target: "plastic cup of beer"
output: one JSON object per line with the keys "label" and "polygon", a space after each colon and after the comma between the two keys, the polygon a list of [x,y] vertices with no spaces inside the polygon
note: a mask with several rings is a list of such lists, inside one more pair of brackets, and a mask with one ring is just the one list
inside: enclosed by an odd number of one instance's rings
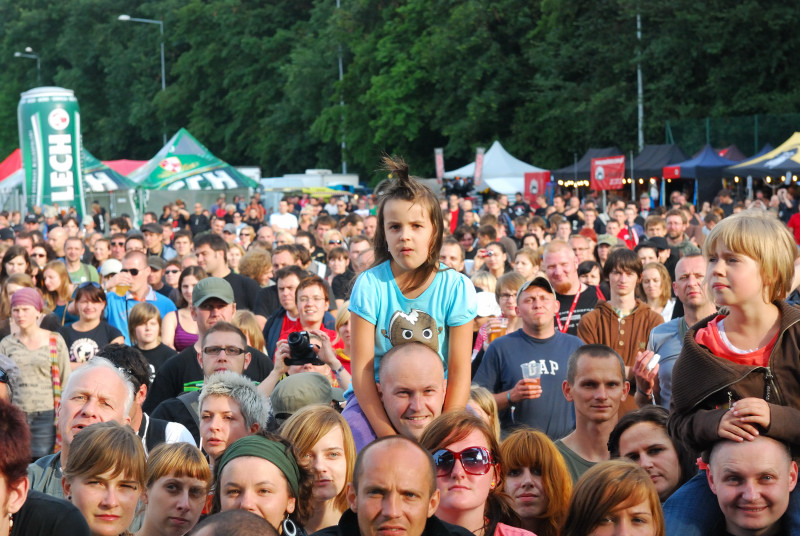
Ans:
{"label": "plastic cup of beer", "polygon": [[540,385],[541,377],[541,373],[538,366],[536,362],[529,362],[521,365],[523,379],[527,381],[524,383],[530,383],[536,385]]}
{"label": "plastic cup of beer", "polygon": [[130,289],[130,285],[122,284],[117,284],[114,290],[117,295],[121,297],[124,297]]}
{"label": "plastic cup of beer", "polygon": [[498,338],[506,334],[508,325],[508,318],[499,317],[494,319],[489,327],[488,338],[489,343],[491,343]]}

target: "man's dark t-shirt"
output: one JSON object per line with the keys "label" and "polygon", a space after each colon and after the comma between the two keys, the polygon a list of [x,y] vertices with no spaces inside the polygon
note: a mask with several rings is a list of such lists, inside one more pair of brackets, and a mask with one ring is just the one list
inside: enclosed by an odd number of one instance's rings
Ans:
{"label": "man's dark t-shirt", "polygon": [[237,274],[232,271],[223,278],[230,284],[233,290],[235,302],[238,310],[242,309],[246,309],[250,311],[254,311],[256,299],[261,289],[257,282],[249,277]]}
{"label": "man's dark t-shirt", "polygon": [[[150,413],[164,400],[175,397],[184,392],[184,384],[192,382],[201,382],[203,378],[203,372],[198,361],[198,356],[194,346],[190,346],[166,361],[159,370],[143,405],[143,411]],[[244,371],[244,375],[258,382],[263,381],[273,368],[273,362],[263,353],[248,345],[247,349],[251,354],[252,358],[250,364]]]}
{"label": "man's dark t-shirt", "polygon": [[[598,289],[594,286],[588,286],[580,295],[573,311],[572,315],[569,319],[569,324],[566,333],[577,336],[577,326],[582,316],[595,309],[599,299],[605,299],[601,296],[598,296]],[[557,294],[557,298],[559,302],[559,318],[562,324],[566,323],[576,295],[567,295]],[[559,329],[557,322],[556,329]]]}

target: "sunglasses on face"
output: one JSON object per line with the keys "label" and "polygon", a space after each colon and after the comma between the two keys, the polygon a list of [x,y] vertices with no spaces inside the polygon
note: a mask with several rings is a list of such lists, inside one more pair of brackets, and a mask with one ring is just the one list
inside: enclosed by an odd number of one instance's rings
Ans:
{"label": "sunglasses on face", "polygon": [[165,270],[165,274],[176,274],[180,272],[179,270],[175,269],[171,269],[169,270]]}
{"label": "sunglasses on face", "polygon": [[328,244],[329,243],[331,245],[338,245],[342,244],[342,241],[340,240],[329,240]]}
{"label": "sunglasses on face", "polygon": [[124,247],[124,242],[111,242],[111,246]]}
{"label": "sunglasses on face", "polygon": [[129,269],[124,269],[124,268],[120,271],[123,273],[129,273],[133,276],[135,277],[136,276],[140,273],[140,270],[135,268]]}
{"label": "sunglasses on face", "polygon": [[0,383],[3,383],[8,384],[10,380],[8,375],[6,371],[5,370],[0,368]]}
{"label": "sunglasses on face", "polygon": [[237,347],[229,346],[224,347],[222,346],[209,346],[202,349],[207,355],[216,356],[220,355],[224,351],[227,356],[237,356],[245,353],[245,350]]}
{"label": "sunglasses on face", "polygon": [[46,257],[46,254],[44,253],[33,253],[29,256],[34,257]]}
{"label": "sunglasses on face", "polygon": [[488,450],[482,447],[469,447],[459,452],[454,452],[447,449],[443,449],[436,451],[433,455],[433,459],[436,466],[436,472],[437,476],[446,476],[450,475],[455,465],[456,460],[460,461],[465,472],[472,475],[483,475],[487,473],[492,466],[492,457]]}

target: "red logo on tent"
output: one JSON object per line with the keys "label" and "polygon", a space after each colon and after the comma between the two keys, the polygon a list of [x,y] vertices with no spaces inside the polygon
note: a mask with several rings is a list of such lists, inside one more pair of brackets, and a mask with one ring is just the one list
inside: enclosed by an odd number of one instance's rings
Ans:
{"label": "red logo on tent", "polygon": [[159,166],[165,170],[172,173],[177,173],[181,171],[182,167],[181,163],[178,157],[173,156],[165,159],[160,162]]}

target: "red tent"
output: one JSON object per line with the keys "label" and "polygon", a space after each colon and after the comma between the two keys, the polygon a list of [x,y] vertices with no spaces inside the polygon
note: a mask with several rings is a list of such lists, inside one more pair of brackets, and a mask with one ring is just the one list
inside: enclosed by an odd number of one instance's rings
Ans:
{"label": "red tent", "polygon": [[129,160],[123,159],[121,160],[103,161],[104,164],[115,171],[125,176],[129,175],[133,171],[137,169],[149,161],[143,160]]}
{"label": "red tent", "polygon": [[11,153],[4,161],[0,163],[0,181],[5,179],[17,171],[22,169],[21,150],[18,148]]}

